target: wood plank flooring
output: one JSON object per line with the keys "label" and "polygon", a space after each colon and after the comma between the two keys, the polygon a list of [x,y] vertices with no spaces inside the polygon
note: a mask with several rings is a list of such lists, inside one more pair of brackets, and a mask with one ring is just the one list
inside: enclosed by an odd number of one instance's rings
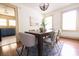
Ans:
{"label": "wood plank flooring", "polygon": [[[61,40],[64,44],[61,52],[61,56],[79,56],[79,41],[78,40],[74,40],[68,39],[60,38],[60,42]],[[4,46],[0,46],[0,55],[3,56],[16,56],[16,48],[20,47],[21,45],[21,43],[14,43],[12,44],[6,45]]]}
{"label": "wood plank flooring", "polygon": [[79,56],[79,40],[74,40],[76,39],[72,40],[74,39],[65,39],[61,38],[61,41],[65,42],[64,43],[61,53],[62,56]]}
{"label": "wood plank flooring", "polygon": [[11,44],[10,44],[3,46],[0,47],[0,55],[3,56],[16,56],[16,48],[19,48],[21,45],[21,43],[13,43]]}

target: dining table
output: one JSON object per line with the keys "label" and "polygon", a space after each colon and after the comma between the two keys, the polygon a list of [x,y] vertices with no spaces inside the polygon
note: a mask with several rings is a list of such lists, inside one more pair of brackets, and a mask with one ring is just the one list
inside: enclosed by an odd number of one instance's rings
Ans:
{"label": "dining table", "polygon": [[53,31],[52,30],[48,30],[43,32],[37,31],[25,31],[25,33],[29,33],[30,34],[35,35],[36,38],[38,42],[37,46],[38,48],[38,56],[42,56],[43,54],[43,37],[47,36],[52,34]]}

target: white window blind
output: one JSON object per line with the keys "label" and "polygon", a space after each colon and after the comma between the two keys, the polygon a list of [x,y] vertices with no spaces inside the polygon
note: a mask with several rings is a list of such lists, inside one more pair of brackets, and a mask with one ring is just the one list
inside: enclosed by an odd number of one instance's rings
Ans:
{"label": "white window blind", "polygon": [[75,10],[70,10],[72,11],[64,12],[63,14],[62,27],[63,30],[76,30],[76,19],[77,11]]}

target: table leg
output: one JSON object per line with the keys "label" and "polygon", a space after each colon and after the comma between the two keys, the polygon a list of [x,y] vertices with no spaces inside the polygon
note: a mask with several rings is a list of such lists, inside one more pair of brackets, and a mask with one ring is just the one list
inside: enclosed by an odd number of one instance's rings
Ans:
{"label": "table leg", "polygon": [[39,35],[38,38],[38,55],[41,56],[42,56],[43,52],[43,37]]}

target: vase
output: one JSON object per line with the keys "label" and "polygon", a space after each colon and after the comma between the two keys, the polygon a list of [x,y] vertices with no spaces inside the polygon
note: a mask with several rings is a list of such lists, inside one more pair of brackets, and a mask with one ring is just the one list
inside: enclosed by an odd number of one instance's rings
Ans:
{"label": "vase", "polygon": [[40,28],[40,32],[45,32],[47,30],[44,28]]}

